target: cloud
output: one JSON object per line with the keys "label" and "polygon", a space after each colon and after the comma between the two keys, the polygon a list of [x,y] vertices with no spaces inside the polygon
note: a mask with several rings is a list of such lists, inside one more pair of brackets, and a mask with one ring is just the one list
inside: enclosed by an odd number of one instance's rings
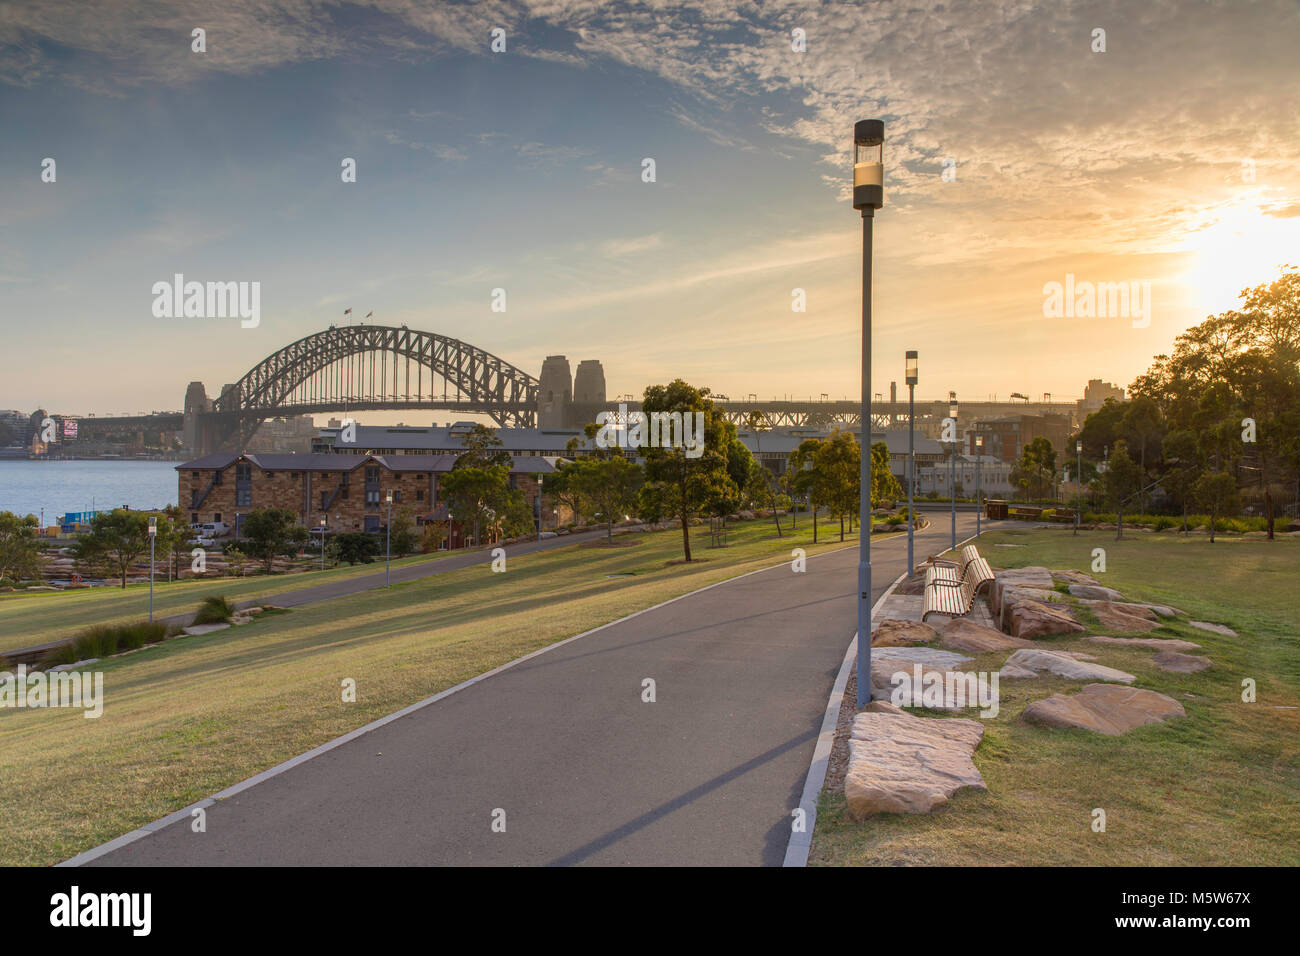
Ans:
{"label": "cloud", "polygon": [[640,237],[608,240],[602,246],[602,251],[607,257],[618,258],[633,255],[661,248],[663,244],[662,234],[656,233]]}

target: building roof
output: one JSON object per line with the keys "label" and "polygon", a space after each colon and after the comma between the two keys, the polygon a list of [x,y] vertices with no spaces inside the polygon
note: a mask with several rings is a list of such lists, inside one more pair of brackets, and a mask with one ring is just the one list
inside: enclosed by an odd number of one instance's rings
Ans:
{"label": "building roof", "polygon": [[[373,461],[391,472],[411,473],[415,472],[446,473],[452,471],[459,456],[447,454],[419,454],[383,455],[328,453],[303,454],[219,453],[176,465],[176,470],[221,470],[240,460],[245,460],[266,472],[298,471],[325,472],[353,471]],[[515,474],[546,474],[555,471],[554,459],[537,456],[521,456],[512,460],[510,471]]]}
{"label": "building roof", "polygon": [[[455,452],[463,448],[463,437],[467,430],[464,423],[451,426],[355,426],[355,441],[344,444],[336,440],[343,428],[327,427],[318,430],[318,440],[334,439],[336,448],[341,451],[349,449],[401,449]],[[548,430],[529,428],[503,428],[496,431],[496,436],[501,442],[501,449],[508,452],[533,451],[561,455],[566,452],[568,442],[576,438],[582,448],[594,448],[594,440],[586,438],[581,430]]]}

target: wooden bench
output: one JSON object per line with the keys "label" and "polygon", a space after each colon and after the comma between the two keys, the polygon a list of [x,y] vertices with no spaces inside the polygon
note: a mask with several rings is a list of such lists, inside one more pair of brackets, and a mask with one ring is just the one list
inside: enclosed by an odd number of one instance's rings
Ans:
{"label": "wooden bench", "polygon": [[986,560],[981,557],[973,546],[968,546],[963,552],[963,559],[959,572],[956,568],[934,565],[928,569],[924,597],[923,623],[930,613],[939,613],[955,617],[963,616],[971,611],[976,597],[982,589],[994,579],[994,575]]}
{"label": "wooden bench", "polygon": [[962,549],[960,559],[956,561],[932,555],[928,559],[925,582],[927,586],[937,580],[962,581],[968,567],[972,562],[980,557],[974,545],[968,545]]}

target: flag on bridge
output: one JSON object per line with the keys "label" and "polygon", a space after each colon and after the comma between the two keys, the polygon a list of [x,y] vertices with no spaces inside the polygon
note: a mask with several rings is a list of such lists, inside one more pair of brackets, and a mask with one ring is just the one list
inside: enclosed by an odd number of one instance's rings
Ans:
{"label": "flag on bridge", "polygon": [[352,310],[353,309],[349,308],[344,311],[343,315],[348,315],[352,313]]}
{"label": "flag on bridge", "polygon": [[367,313],[366,318],[372,317],[373,315],[373,311]]}

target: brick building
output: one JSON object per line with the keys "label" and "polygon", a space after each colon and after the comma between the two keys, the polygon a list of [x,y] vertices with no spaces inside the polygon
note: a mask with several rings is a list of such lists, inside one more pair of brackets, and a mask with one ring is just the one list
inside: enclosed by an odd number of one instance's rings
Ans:
{"label": "brick building", "polygon": [[[293,511],[305,527],[315,530],[324,516],[328,532],[379,532],[385,527],[388,513],[385,496],[392,490],[394,514],[402,507],[412,507],[418,524],[441,521],[449,524],[453,548],[458,543],[460,524],[448,516],[446,503],[439,500],[439,478],[452,470],[456,455],[377,455],[220,453],[178,465],[178,501],[193,523],[225,522],[239,535],[243,518],[255,509],[277,507]],[[512,460],[509,484],[523,491],[530,508],[536,513],[539,477],[555,471],[554,462],[541,457],[523,457]],[[553,527],[556,519],[554,511],[542,508],[543,527]]]}

